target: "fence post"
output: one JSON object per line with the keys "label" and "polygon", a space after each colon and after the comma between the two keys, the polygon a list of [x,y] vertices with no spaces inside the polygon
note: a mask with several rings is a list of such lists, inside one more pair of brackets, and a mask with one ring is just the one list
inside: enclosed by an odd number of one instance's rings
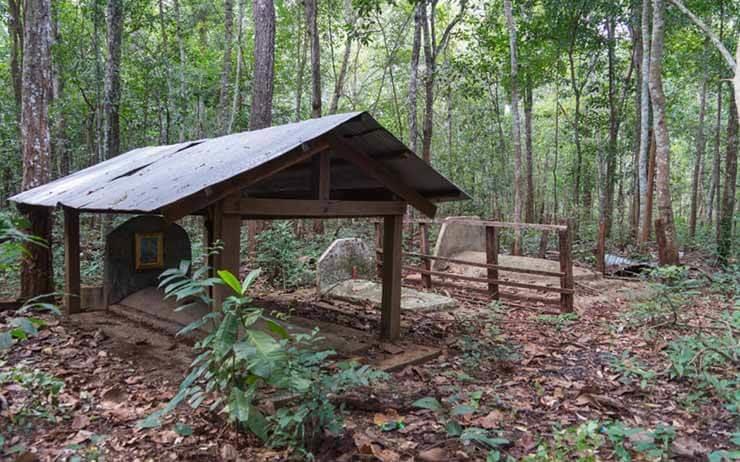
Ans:
{"label": "fence post", "polygon": [[383,257],[382,253],[383,241],[383,225],[382,221],[375,222],[375,244],[376,266],[376,273],[378,278],[382,278],[382,261]]}
{"label": "fence post", "polygon": [[[420,253],[423,255],[429,255],[430,250],[429,241],[429,225],[425,222],[419,222],[420,238]],[[432,279],[431,274],[426,274],[422,273],[421,278],[423,287],[429,289],[432,287]],[[423,269],[427,271],[431,271],[431,260],[423,256],[421,260]]]}
{"label": "fence post", "polygon": [[[485,230],[486,242],[486,263],[490,265],[497,265],[498,263],[499,245],[497,233],[497,229],[492,226],[486,226]],[[489,281],[488,286],[489,293],[492,300],[499,300],[499,287],[497,283],[493,283]],[[498,280],[498,269],[492,268],[487,268],[487,278],[490,280]]]}
{"label": "fence post", "polygon": [[[566,228],[559,230],[559,251],[560,271],[565,274],[561,277],[561,288],[573,290],[574,286],[572,255],[572,220],[564,220],[560,223],[566,226]],[[573,312],[574,308],[574,293],[561,293],[561,312]]]}

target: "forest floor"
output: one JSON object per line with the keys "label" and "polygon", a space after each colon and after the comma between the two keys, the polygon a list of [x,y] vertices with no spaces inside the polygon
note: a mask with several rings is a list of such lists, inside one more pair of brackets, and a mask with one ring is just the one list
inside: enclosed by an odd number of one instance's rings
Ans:
{"label": "forest floor", "polygon": [[[702,460],[712,451],[731,448],[737,417],[718,396],[693,380],[672,378],[668,353],[670,342],[688,334],[712,333],[722,312],[734,310],[730,296],[706,287],[682,306],[677,319],[641,316],[656,297],[655,289],[641,282],[606,280],[592,282],[577,299],[576,314],[553,315],[536,306],[518,307],[464,300],[455,312],[404,313],[404,334],[414,342],[443,349],[437,359],[392,373],[388,381],[346,397],[343,436],[327,439],[316,455],[319,460],[363,460],[398,461],[497,460],[498,456],[537,460],[618,460],[620,447],[637,460],[671,459]],[[203,460],[275,461],[288,459],[288,452],[265,448],[251,435],[236,434],[223,418],[202,407],[195,411],[184,405],[164,420],[162,428],[138,430],[135,422],[164,405],[176,392],[193,356],[191,347],[177,338],[109,312],[93,312],[66,319],[45,315],[46,325],[36,336],[14,346],[0,364],[0,434],[4,460],[123,460],[130,461]],[[360,307],[352,317],[308,309],[311,292],[281,294],[287,308],[301,317],[317,316],[366,331],[377,329],[377,311]],[[476,442],[446,436],[445,425],[449,420],[488,431],[502,440],[495,452]],[[411,404],[423,397],[434,397],[448,409],[437,414]],[[467,405],[470,411],[451,417],[448,406],[455,401]],[[48,384],[55,377],[65,384],[51,400]],[[735,378],[737,364],[728,362],[723,373]],[[633,432],[612,438],[614,428],[633,428]],[[654,451],[648,455],[634,451],[642,445]],[[0,323],[7,320],[9,313],[0,313]],[[273,292],[268,305],[278,304]],[[7,376],[18,371],[15,381]]]}

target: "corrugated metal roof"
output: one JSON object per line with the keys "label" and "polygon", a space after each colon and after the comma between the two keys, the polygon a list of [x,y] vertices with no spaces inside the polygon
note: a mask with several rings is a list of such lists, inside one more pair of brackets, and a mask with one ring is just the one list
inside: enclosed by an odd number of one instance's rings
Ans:
{"label": "corrugated metal roof", "polygon": [[283,155],[331,131],[343,137],[351,144],[362,146],[370,156],[375,157],[423,195],[434,200],[457,200],[469,198],[466,194],[415,155],[388,156],[389,153],[401,153],[409,150],[365,111],[335,115],[214,138],[165,146],[147,147],[133,150],[42,186],[17,194],[9,199],[17,203],[52,207],[61,205],[81,210],[117,212],[156,212],[193,194],[241,174]]}

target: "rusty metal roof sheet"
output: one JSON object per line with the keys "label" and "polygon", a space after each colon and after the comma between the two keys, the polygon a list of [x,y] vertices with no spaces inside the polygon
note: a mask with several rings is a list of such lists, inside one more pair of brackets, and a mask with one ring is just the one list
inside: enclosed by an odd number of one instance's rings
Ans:
{"label": "rusty metal roof sheet", "polygon": [[388,156],[409,150],[365,111],[335,115],[208,139],[163,146],[138,148],[49,183],[13,196],[9,200],[21,204],[54,207],[59,205],[86,211],[131,213],[154,213],[193,194],[255,168],[329,132],[342,136],[351,144],[361,145],[371,157],[375,157],[423,195],[433,200],[457,200],[469,198],[464,192],[415,155]]}

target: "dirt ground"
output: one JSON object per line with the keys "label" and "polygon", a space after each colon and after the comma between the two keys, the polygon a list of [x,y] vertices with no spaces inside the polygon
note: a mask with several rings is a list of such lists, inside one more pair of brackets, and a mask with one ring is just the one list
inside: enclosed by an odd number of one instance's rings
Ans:
{"label": "dirt ground", "polygon": [[[651,291],[642,283],[617,280],[584,281],[576,300],[577,315],[569,319],[543,318],[544,309],[536,305],[492,308],[487,303],[459,292],[460,307],[453,312],[403,313],[403,332],[409,341],[441,348],[441,354],[433,361],[392,372],[390,380],[370,390],[358,390],[357,398],[346,402],[345,433],[341,439],[327,438],[318,460],[485,460],[485,451],[446,436],[443,426],[430,411],[414,408],[412,402],[428,395],[444,402],[453,394],[478,400],[477,411],[459,417],[461,423],[487,429],[510,441],[503,451],[516,459],[533,452],[540,441],[552,438],[553,428],[573,427],[589,420],[619,420],[633,427],[653,428],[659,424],[673,425],[685,460],[701,459],[698,454],[726,447],[734,428],[733,415],[712,398],[689,407],[682,402],[692,391],[688,384],[661,374],[645,385],[614,368],[614,359],[630,353],[655,370],[666,369],[664,350],[669,340],[708,325],[702,314],[730,309],[730,301],[714,299],[693,305],[681,324],[646,335],[643,329],[626,327],[620,316],[638,300],[651,297]],[[104,460],[141,461],[182,460],[212,461],[221,460],[262,461],[285,460],[288,453],[264,448],[250,435],[236,435],[221,417],[202,409],[179,408],[160,429],[136,430],[135,422],[160,407],[175,394],[193,356],[189,344],[170,335],[112,313],[91,312],[72,319],[49,318],[47,328],[11,352],[0,366],[4,369],[19,365],[41,370],[65,380],[55,413],[57,424],[38,417],[26,428],[5,435],[5,460],[92,460],[103,455]],[[379,315],[374,308],[335,304],[333,309],[318,309],[313,290],[279,294],[264,292],[256,300],[267,309],[288,312],[300,317],[332,322],[368,333],[377,332]],[[0,385],[0,423],[27,397],[17,385]],[[404,428],[386,432],[378,423],[390,418],[403,420]],[[177,433],[178,423],[192,427],[192,436]],[[596,460],[612,460],[614,455],[602,450]],[[475,338],[491,338],[493,343],[476,345]],[[13,454],[6,452],[13,447],[23,447]]]}

